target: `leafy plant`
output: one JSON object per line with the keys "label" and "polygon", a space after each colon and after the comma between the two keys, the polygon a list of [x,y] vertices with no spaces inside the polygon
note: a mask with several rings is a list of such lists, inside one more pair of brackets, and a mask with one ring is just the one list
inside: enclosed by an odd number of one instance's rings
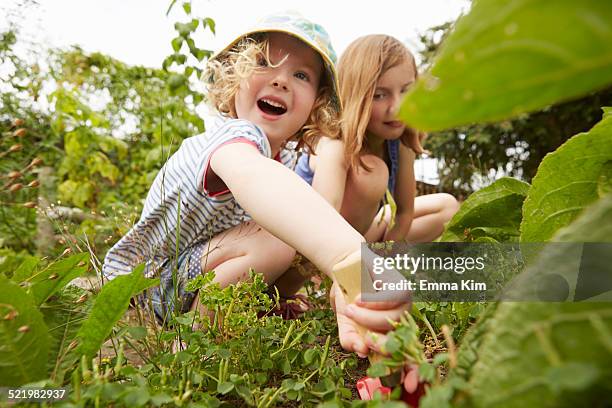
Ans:
{"label": "leafy plant", "polygon": [[69,351],[69,344],[72,339],[66,337],[68,326],[63,330],[56,330],[58,320],[45,309],[45,304],[52,296],[56,296],[71,279],[84,273],[86,269],[87,255],[79,254],[50,265],[38,266],[39,259],[27,258],[14,273],[11,279],[0,277],[0,305],[1,309],[0,330],[2,334],[2,342],[0,348],[3,363],[0,367],[0,384],[16,386],[48,377],[52,370],[58,375],[55,364],[57,359],[52,359],[53,364],[48,365],[48,356],[56,357]]}
{"label": "leafy plant", "polygon": [[445,41],[430,70],[417,81],[402,105],[400,116],[408,123],[422,130],[437,130],[477,122],[500,120],[549,105],[553,103],[577,97],[609,85],[612,78],[610,42],[612,35],[605,22],[612,18],[612,8],[605,2],[590,0],[577,4],[570,0],[551,2],[540,1],[507,3],[501,0],[476,1],[469,13],[457,22],[453,32]]}

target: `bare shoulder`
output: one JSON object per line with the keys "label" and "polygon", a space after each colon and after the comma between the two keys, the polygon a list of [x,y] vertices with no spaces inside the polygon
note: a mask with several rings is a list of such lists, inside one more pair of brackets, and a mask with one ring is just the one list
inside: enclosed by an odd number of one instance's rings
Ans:
{"label": "bare shoulder", "polygon": [[321,161],[329,162],[331,161],[336,162],[339,164],[344,162],[344,144],[342,140],[322,137],[317,144],[315,151],[316,155],[311,155],[310,160],[310,165],[313,171],[316,171],[317,164]]}

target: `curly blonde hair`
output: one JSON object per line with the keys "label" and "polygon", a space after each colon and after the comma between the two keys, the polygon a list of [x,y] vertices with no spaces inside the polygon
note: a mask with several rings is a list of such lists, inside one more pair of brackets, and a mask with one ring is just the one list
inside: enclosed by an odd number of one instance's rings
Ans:
{"label": "curly blonde hair", "polygon": [[[338,71],[340,86],[339,92],[343,107],[342,133],[345,143],[345,159],[352,169],[359,165],[369,171],[362,159],[361,155],[365,148],[366,130],[370,120],[373,98],[378,80],[386,71],[406,61],[410,61],[416,74],[417,70],[413,55],[399,40],[387,35],[369,35],[357,39],[349,45],[342,55],[338,64]],[[424,152],[421,142],[427,134],[411,128],[407,126],[400,139],[403,144],[411,148],[415,153],[420,154]]]}
{"label": "curly blonde hair", "polygon": [[[258,33],[241,40],[229,50],[216,58],[209,60],[203,76],[206,82],[209,102],[217,111],[233,118],[237,118],[235,107],[236,95],[240,87],[240,83],[261,68],[261,62],[264,58],[268,66],[279,66],[284,60],[275,65],[271,64],[269,56],[269,45],[268,36],[264,33]],[[340,113],[333,101],[333,84],[332,80],[324,69],[319,86],[319,90],[308,119],[299,131],[287,140],[296,140],[298,144],[297,149],[305,145],[310,151],[323,134],[336,139],[340,131]],[[321,66],[325,66],[321,59]]]}

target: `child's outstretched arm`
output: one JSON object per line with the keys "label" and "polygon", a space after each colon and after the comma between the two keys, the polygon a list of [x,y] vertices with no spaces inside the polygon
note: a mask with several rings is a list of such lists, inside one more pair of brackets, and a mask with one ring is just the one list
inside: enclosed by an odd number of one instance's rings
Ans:
{"label": "child's outstretched arm", "polygon": [[226,185],[240,204],[253,218],[257,223],[276,236],[298,250],[315,264],[322,271],[330,277],[334,265],[360,248],[363,237],[356,231],[318,194],[298,176],[279,163],[261,155],[255,147],[245,143],[233,143],[222,146],[214,152],[210,161],[210,168]]}
{"label": "child's outstretched arm", "polygon": [[390,240],[397,241],[405,239],[410,229],[414,215],[414,206],[416,194],[416,181],[414,171],[415,154],[413,150],[400,142],[399,155],[399,168],[394,195],[397,207],[395,222],[392,228],[388,230],[384,236],[384,240]]}
{"label": "child's outstretched arm", "polygon": [[[321,270],[331,277],[333,267],[353,253],[359,250],[364,238],[356,231],[317,193],[294,173],[275,161],[262,156],[257,149],[247,143],[233,143],[217,148],[210,161],[210,168],[226,185],[240,204],[254,219],[257,223],[273,234],[298,250],[307,257]],[[378,331],[386,327],[389,318],[394,319],[407,308],[406,302],[389,303],[384,306],[386,313],[380,313],[376,310],[367,311],[368,303],[357,309],[355,318],[359,319],[365,328]],[[340,341],[345,349],[366,354],[368,349],[356,328],[356,324],[342,304],[338,311],[338,317]]]}

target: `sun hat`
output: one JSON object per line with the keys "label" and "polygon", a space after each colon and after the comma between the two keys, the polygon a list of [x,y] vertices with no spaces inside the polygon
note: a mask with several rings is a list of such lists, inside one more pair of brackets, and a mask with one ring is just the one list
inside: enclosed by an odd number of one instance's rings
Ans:
{"label": "sun hat", "polygon": [[251,35],[259,33],[263,33],[276,32],[288,34],[297,38],[312,48],[322,59],[327,77],[328,83],[332,84],[333,90],[331,99],[335,109],[340,113],[341,105],[338,93],[339,87],[338,82],[338,78],[335,66],[337,58],[331,43],[329,35],[323,27],[306,19],[300,13],[293,11],[281,13],[269,15],[263,18],[252,27],[239,35],[224,48],[211,57],[211,60],[220,60],[242,39]]}

